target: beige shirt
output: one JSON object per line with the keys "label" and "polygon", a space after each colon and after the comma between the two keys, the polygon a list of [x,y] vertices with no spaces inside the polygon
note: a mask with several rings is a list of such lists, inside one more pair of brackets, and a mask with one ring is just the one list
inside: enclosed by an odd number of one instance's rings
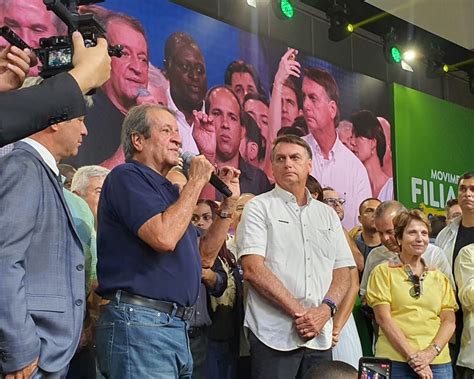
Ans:
{"label": "beige shirt", "polygon": [[[266,267],[272,271],[296,300],[307,307],[320,305],[331,284],[333,270],[343,267],[353,267],[355,264],[340,222],[334,210],[321,202],[312,199],[311,194],[307,192],[308,203],[302,207],[297,204],[295,196],[277,186],[273,190],[258,196],[251,200],[245,207],[237,233],[237,249],[239,258],[245,255],[253,254],[263,256]],[[261,342],[275,350],[287,351],[302,347],[321,350],[330,349],[332,336],[332,318],[327,322],[319,336],[310,340],[301,339],[296,332],[294,321],[288,314],[259,294],[253,287],[249,286],[248,299],[244,325],[252,331]]]}

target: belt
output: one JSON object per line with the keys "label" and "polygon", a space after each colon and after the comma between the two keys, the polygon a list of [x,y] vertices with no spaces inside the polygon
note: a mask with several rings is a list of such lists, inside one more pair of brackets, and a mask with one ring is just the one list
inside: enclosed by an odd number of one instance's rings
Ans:
{"label": "belt", "polygon": [[[118,301],[130,304],[149,308],[171,315],[173,315],[185,321],[190,319],[194,312],[194,307],[187,307],[179,306],[175,303],[168,302],[144,297],[136,295],[121,291]],[[116,293],[106,294],[101,298],[113,301],[117,299]]]}

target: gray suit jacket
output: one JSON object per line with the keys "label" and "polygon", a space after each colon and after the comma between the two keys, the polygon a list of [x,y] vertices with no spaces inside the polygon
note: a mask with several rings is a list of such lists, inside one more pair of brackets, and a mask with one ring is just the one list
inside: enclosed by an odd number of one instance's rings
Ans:
{"label": "gray suit jacket", "polygon": [[0,374],[20,370],[39,356],[39,365],[44,371],[57,372],[67,366],[75,351],[79,341],[84,313],[85,298],[84,287],[84,257],[81,243],[74,227],[71,215],[56,177],[37,152],[28,144],[20,141],[11,153],[0,159]]}

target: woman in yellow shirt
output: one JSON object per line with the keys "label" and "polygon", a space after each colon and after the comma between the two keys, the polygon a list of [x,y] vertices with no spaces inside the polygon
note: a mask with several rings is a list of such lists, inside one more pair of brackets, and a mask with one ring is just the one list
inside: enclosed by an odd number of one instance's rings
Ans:
{"label": "woman in yellow shirt", "polygon": [[381,264],[374,269],[370,276],[367,289],[367,302],[374,310],[379,329],[379,335],[376,347],[376,356],[389,358],[393,361],[392,370],[392,378],[432,378],[449,379],[453,378],[450,356],[447,344],[455,329],[455,318],[454,313],[457,307],[453,290],[446,276],[439,271],[426,265],[422,257],[429,243],[430,225],[423,213],[417,210],[399,213],[393,220],[396,238],[402,250],[397,258]]}

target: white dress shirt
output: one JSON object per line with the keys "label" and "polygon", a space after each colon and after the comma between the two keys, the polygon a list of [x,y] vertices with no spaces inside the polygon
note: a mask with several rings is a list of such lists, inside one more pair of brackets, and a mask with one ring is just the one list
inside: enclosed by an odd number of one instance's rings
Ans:
{"label": "white dress shirt", "polygon": [[25,138],[21,140],[34,148],[40,155],[43,160],[47,165],[54,173],[57,177],[59,174],[59,169],[57,166],[56,160],[55,159],[51,152],[44,146],[40,143],[30,138]]}
{"label": "white dress shirt", "polygon": [[[356,266],[354,261],[340,222],[332,208],[312,198],[308,190],[307,194],[308,204],[302,207],[297,204],[295,196],[276,185],[275,189],[254,198],[245,206],[237,233],[237,247],[239,259],[245,255],[253,254],[263,256],[266,267],[277,277],[296,300],[306,307],[320,305],[331,284],[333,269]],[[331,348],[332,332],[332,318],[327,322],[318,336],[309,340],[301,339],[297,334],[294,320],[288,314],[259,294],[253,287],[249,285],[249,290],[244,325],[250,329],[261,342],[273,349],[283,351],[290,351],[304,346],[312,349],[325,350]]]}
{"label": "white dress shirt", "polygon": [[[195,154],[199,154],[199,151],[193,136],[194,125],[189,125],[186,120],[184,113],[179,110],[175,104],[172,98],[170,93],[170,89],[168,87],[166,94],[168,107],[176,113],[176,118],[182,143],[182,152],[191,152]],[[203,100],[202,110],[204,113],[205,109],[204,102]]]}
{"label": "white dress shirt", "polygon": [[348,230],[359,224],[358,219],[358,209],[363,200],[372,197],[372,193],[368,176],[366,169],[358,158],[340,141],[336,134],[336,140],[329,153],[329,159],[325,159],[318,144],[312,135],[310,134],[302,138],[310,145],[313,156],[313,165],[312,174],[320,183],[324,187],[331,187],[338,192],[340,196],[347,200],[344,206],[345,212],[345,216],[342,222],[344,226]]}

